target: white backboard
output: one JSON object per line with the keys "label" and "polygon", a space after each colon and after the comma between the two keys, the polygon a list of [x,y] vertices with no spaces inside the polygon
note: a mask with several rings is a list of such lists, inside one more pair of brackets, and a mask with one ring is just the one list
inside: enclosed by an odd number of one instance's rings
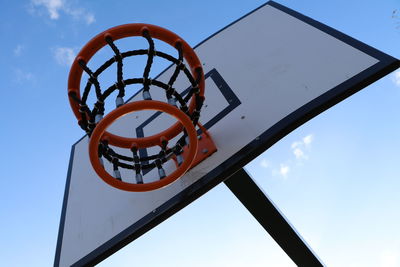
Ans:
{"label": "white backboard", "polygon": [[[203,64],[206,80],[206,99],[200,120],[210,132],[219,150],[187,173],[184,177],[167,187],[146,193],[135,193],[122,191],[109,186],[97,177],[89,161],[87,136],[73,144],[67,180],[55,261],[55,266],[74,266],[91,265],[100,261],[175,213],[231,175],[291,131],[313,117],[385,75],[399,66],[399,61],[335,30],[273,2],[269,2],[231,24],[196,46],[195,50]],[[162,119],[163,115],[150,117],[154,112],[147,116],[129,117],[117,122],[112,129],[115,133],[126,136],[132,129],[146,133],[166,129],[170,121]],[[170,67],[156,79],[167,81],[174,69]],[[185,80],[177,79],[176,88],[188,88]],[[140,93],[130,101],[142,98]],[[155,93],[152,98],[161,97],[162,91],[159,96]]]}

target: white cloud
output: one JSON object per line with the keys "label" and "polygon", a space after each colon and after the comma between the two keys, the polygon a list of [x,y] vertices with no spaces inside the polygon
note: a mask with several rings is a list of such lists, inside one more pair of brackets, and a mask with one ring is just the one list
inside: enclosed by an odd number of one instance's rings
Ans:
{"label": "white cloud", "polygon": [[311,144],[311,143],[313,140],[313,136],[314,135],[310,134],[308,135],[303,138],[303,142],[306,146]]}
{"label": "white cloud", "polygon": [[63,11],[65,11],[65,13],[71,16],[76,20],[84,20],[88,25],[93,23],[95,20],[94,14],[86,11],[85,9],[81,8],[72,8],[68,6],[63,7]]}
{"label": "white cloud", "polygon": [[290,170],[290,169],[289,165],[284,164],[280,164],[279,174],[283,176],[285,178],[286,178]]}
{"label": "white cloud", "polygon": [[90,13],[88,13],[85,15],[85,19],[87,24],[91,24],[95,22],[95,19],[94,14]]}
{"label": "white cloud", "polygon": [[70,66],[73,62],[75,58],[75,53],[73,49],[72,48],[64,47],[58,47],[53,50],[53,54],[56,61],[59,65],[64,66]]}
{"label": "white cloud", "polygon": [[299,141],[295,141],[297,142],[293,142],[291,146],[292,149],[294,149],[302,145],[303,143]]}
{"label": "white cloud", "polygon": [[393,82],[396,86],[400,87],[400,70],[397,70],[397,71],[393,73],[391,77]]}
{"label": "white cloud", "polygon": [[270,167],[270,162],[268,160],[264,159],[262,159],[260,163],[260,166],[264,168],[266,168]]}
{"label": "white cloud", "polygon": [[20,45],[18,45],[14,48],[13,52],[15,56],[20,56],[22,53],[24,49],[24,46],[19,44]]}
{"label": "white cloud", "polygon": [[35,76],[33,73],[24,71],[20,69],[16,68],[18,69],[14,69],[14,78],[17,83],[31,83],[35,82]]}
{"label": "white cloud", "polygon": [[292,143],[290,147],[293,154],[296,160],[289,159],[279,164],[279,167],[273,165],[265,159],[261,159],[260,166],[266,168],[270,168],[271,172],[273,176],[280,176],[286,179],[291,171],[292,167],[302,166],[304,161],[309,159],[308,152],[310,152],[311,146],[312,141],[313,142],[314,138],[314,134],[309,134],[298,140]]}
{"label": "white cloud", "polygon": [[56,20],[60,18],[60,14],[63,13],[72,17],[72,19],[85,21],[89,25],[95,22],[95,17],[93,13],[87,11],[83,8],[73,6],[66,0],[31,0],[30,11],[34,13],[40,12],[40,9],[45,9],[52,20]]}
{"label": "white cloud", "polygon": [[301,141],[296,141],[291,144],[291,148],[293,153],[297,160],[303,160],[308,159],[308,157],[305,152],[305,151],[310,149],[310,146],[314,138],[313,134],[309,134],[301,139]]}
{"label": "white cloud", "polygon": [[54,20],[58,19],[60,15],[59,14],[60,10],[62,9],[65,4],[66,3],[62,0],[31,0],[32,5],[35,7],[44,7],[48,11],[50,18]]}
{"label": "white cloud", "polygon": [[303,150],[300,149],[300,148],[296,148],[293,150],[294,156],[295,154],[296,159],[306,159],[307,157],[303,151]]}

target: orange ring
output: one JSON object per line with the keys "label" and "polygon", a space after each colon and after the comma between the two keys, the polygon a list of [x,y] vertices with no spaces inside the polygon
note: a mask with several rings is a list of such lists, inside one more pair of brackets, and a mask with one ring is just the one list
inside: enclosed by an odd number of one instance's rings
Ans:
{"label": "orange ring", "polygon": [[[182,44],[182,48],[183,56],[190,66],[190,70],[194,78],[199,81],[200,96],[204,97],[205,83],[201,62],[194,51],[186,42],[173,32],[158,26],[148,24],[136,23],[131,24],[126,24],[111,28],[97,35],[83,47],[75,59],[70,70],[68,82],[68,93],[74,92],[77,98],[81,100],[80,91],[80,83],[83,71],[78,62],[82,58],[86,63],[91,59],[94,54],[107,44],[105,37],[110,35],[114,41],[123,38],[133,36],[141,36],[144,30],[148,30],[151,37],[165,42],[174,47],[178,41]],[[132,139],[111,134],[107,132],[104,134],[109,137],[110,144],[117,146],[127,145],[132,143]],[[165,136],[174,137],[180,133],[182,129],[180,123],[175,123],[162,134]],[[77,119],[79,120],[81,116],[79,112],[79,105],[70,95],[69,99],[71,107]],[[189,104],[189,108],[190,112],[193,112],[196,103],[194,98],[192,98]],[[200,69],[201,71],[200,78],[196,69]]]}
{"label": "orange ring", "polygon": [[[196,155],[198,146],[197,133],[193,124],[189,117],[183,112],[177,108],[164,102],[152,100],[144,100],[140,101],[128,103],[114,110],[105,116],[98,124],[95,128],[90,139],[89,148],[89,155],[91,163],[95,171],[103,181],[116,188],[127,191],[136,192],[141,192],[155,190],[165,186],[173,182],[183,176],[190,167]],[[174,117],[179,120],[178,124],[183,124],[187,132],[189,139],[189,151],[188,155],[180,166],[173,173],[158,181],[141,184],[133,184],[120,181],[110,175],[100,163],[98,155],[98,145],[104,135],[107,127],[120,117],[140,110],[155,110],[164,112]],[[129,149],[135,142],[138,148],[153,146],[153,143],[148,142],[146,138],[132,138],[133,142],[131,143]]]}

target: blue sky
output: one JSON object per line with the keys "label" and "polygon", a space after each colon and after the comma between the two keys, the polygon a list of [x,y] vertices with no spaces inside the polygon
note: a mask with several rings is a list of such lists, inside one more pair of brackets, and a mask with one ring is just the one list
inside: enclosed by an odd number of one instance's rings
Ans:
{"label": "blue sky", "polygon": [[[36,0],[8,1],[0,0],[1,8],[0,32],[2,36],[1,50],[2,97],[0,101],[1,122],[2,172],[0,183],[0,260],[2,266],[50,266],[53,262],[70,148],[82,135],[69,106],[66,89],[69,66],[76,53],[91,37],[107,28],[124,23],[143,22],[161,25],[177,33],[193,46],[241,16],[261,5],[264,1],[120,1]],[[313,249],[328,266],[400,266],[400,193],[400,171],[398,167],[400,159],[400,72],[396,71],[342,102],[295,130],[247,166],[247,170],[277,205]],[[290,260],[225,187],[220,185],[197,201],[105,261],[100,266],[183,266],[293,266]],[[400,58],[400,0],[360,1],[278,0],[276,1],[356,38],[394,57]]]}

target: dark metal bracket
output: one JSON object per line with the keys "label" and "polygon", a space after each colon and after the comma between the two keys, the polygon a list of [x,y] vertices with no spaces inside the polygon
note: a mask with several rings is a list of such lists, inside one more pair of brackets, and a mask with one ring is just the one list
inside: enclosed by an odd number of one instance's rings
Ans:
{"label": "dark metal bracket", "polygon": [[239,200],[278,244],[293,261],[298,266],[305,266],[309,267],[316,266],[324,266],[318,258],[301,237],[280,212],[268,197],[258,186],[244,169],[241,169],[224,181],[226,185]]}

